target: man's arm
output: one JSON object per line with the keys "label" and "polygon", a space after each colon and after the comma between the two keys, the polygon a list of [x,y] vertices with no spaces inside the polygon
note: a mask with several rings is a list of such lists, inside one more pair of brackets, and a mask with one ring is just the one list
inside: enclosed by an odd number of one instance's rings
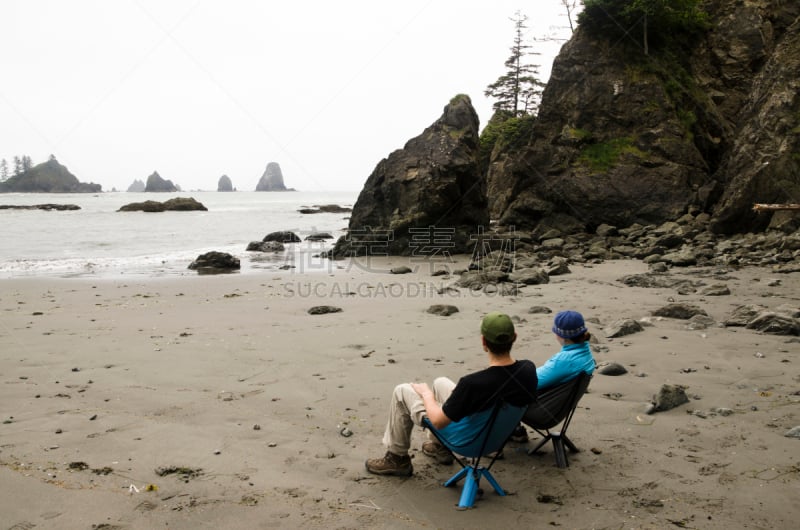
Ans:
{"label": "man's arm", "polygon": [[418,393],[423,401],[426,411],[426,415],[433,426],[437,429],[441,429],[448,425],[451,421],[443,411],[441,405],[435,400],[433,392],[426,383],[411,383],[412,388]]}

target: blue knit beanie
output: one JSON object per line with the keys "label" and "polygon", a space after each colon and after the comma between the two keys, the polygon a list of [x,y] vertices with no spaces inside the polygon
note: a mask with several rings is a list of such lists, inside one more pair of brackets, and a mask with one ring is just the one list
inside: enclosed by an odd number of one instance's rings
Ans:
{"label": "blue knit beanie", "polygon": [[583,317],[579,312],[569,310],[560,312],[556,315],[552,331],[557,335],[565,339],[571,339],[582,336],[587,330]]}

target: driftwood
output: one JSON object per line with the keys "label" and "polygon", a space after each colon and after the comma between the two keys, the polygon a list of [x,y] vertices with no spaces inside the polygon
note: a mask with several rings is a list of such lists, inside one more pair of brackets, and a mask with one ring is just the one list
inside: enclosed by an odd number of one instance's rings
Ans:
{"label": "driftwood", "polygon": [[800,210],[800,204],[785,203],[783,204],[761,204],[757,203],[753,205],[753,210],[757,212],[765,211],[786,210]]}

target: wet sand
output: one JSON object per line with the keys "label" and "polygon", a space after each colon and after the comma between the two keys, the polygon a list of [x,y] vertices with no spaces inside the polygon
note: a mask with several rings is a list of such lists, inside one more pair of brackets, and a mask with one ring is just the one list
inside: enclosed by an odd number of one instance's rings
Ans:
{"label": "wet sand", "polygon": [[[612,261],[592,266],[571,265],[572,273],[551,278],[550,284],[525,286],[516,297],[459,290],[436,293],[458,277],[432,276],[430,265],[394,258],[374,261],[370,270],[342,265],[325,273],[256,274],[120,280],[38,278],[0,280],[0,510],[3,528],[459,528],[484,526],[582,528],[794,528],[800,518],[800,440],[783,435],[800,424],[800,344],[797,337],[770,335],[739,327],[688,329],[686,320],[652,317],[651,312],[673,301],[698,305],[720,324],[741,304],[800,307],[800,274],[777,275],[766,269],[673,268],[671,275],[707,285],[725,283],[731,295],[678,294],[675,289],[628,287],[616,280],[648,269],[639,261]],[[570,455],[570,468],[558,470],[550,446],[541,455],[527,456],[525,444],[510,443],[494,468],[497,480],[515,494],[502,499],[488,489],[473,511],[456,512],[459,490],[440,487],[457,468],[439,465],[418,451],[422,433],[415,432],[413,477],[376,477],[365,472],[364,459],[384,453],[381,443],[390,393],[395,383],[447,376],[455,379],[487,364],[478,333],[484,313],[498,309],[518,318],[514,356],[542,364],[558,347],[549,330],[554,312],[569,308],[583,312],[596,338],[595,359],[621,363],[629,372],[620,376],[595,375],[569,430],[581,452]],[[668,411],[646,414],[647,405],[663,384],[684,385],[691,402]],[[618,338],[604,338],[604,328],[620,318],[645,319],[645,331]],[[454,304],[460,311],[446,318],[426,313],[428,306]],[[343,311],[310,316],[308,309],[324,304]],[[393,276],[387,269],[407,264],[417,271]],[[547,306],[553,314],[529,314],[532,306]],[[450,269],[464,268],[463,258]]]}

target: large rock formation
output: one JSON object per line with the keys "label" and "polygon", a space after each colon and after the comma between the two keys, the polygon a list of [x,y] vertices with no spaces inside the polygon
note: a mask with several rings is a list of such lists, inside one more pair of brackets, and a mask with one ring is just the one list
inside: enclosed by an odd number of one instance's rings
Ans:
{"label": "large rock formation", "polygon": [[565,232],[594,229],[603,223],[624,227],[634,223],[657,224],[679,218],[682,214],[705,212],[712,216],[710,225],[716,232],[729,233],[763,229],[770,221],[771,213],[754,214],[752,203],[798,202],[800,192],[800,3],[781,0],[749,1],[713,0],[704,4],[709,11],[709,31],[684,54],[667,54],[655,47],[647,57],[632,39],[604,40],[579,27],[555,61],[538,113],[522,145],[498,146],[491,156],[487,177],[493,215],[501,224],[544,231],[553,227]]}
{"label": "large rock formation", "polygon": [[217,192],[229,192],[234,190],[231,179],[226,175],[222,175],[218,181],[218,185]]}
{"label": "large rock formation", "polygon": [[[725,151],[720,164],[713,176],[724,191],[719,201],[713,206],[712,230],[723,233],[732,233],[748,229],[762,229],[768,225],[772,215],[755,213],[752,208],[753,203],[800,202],[800,3],[772,1],[763,6],[752,5],[736,6],[727,3],[722,11],[722,28],[711,35],[713,57],[702,56],[697,68],[704,91],[719,96],[715,100],[726,120],[730,120],[732,134],[725,138]],[[717,68],[709,72],[709,64]]]}
{"label": "large rock formation", "polygon": [[255,191],[294,191],[294,188],[286,188],[280,166],[275,162],[269,162],[262,176],[257,184]]}
{"label": "large rock formation", "polygon": [[82,183],[64,166],[59,163],[54,157],[46,162],[37,165],[19,175],[13,176],[0,183],[0,192],[33,193],[96,193],[102,191],[102,185],[91,183]]}
{"label": "large rock formation", "polygon": [[159,175],[157,171],[154,171],[147,179],[147,180],[144,192],[174,192],[179,191],[179,187],[173,184],[171,180],[165,180]]}
{"label": "large rock formation", "polygon": [[408,255],[421,252],[430,254],[436,250],[453,253],[469,252],[475,244],[470,237],[479,233],[489,223],[485,180],[478,170],[478,118],[468,96],[458,95],[446,106],[442,116],[420,135],[407,142],[403,149],[396,150],[378,164],[367,180],[352,211],[347,235],[339,239],[332,253],[336,257],[359,254],[380,253]]}
{"label": "large rock formation", "polygon": [[145,183],[139,179],[135,179],[127,189],[127,193],[128,192],[140,193],[145,191]]}

